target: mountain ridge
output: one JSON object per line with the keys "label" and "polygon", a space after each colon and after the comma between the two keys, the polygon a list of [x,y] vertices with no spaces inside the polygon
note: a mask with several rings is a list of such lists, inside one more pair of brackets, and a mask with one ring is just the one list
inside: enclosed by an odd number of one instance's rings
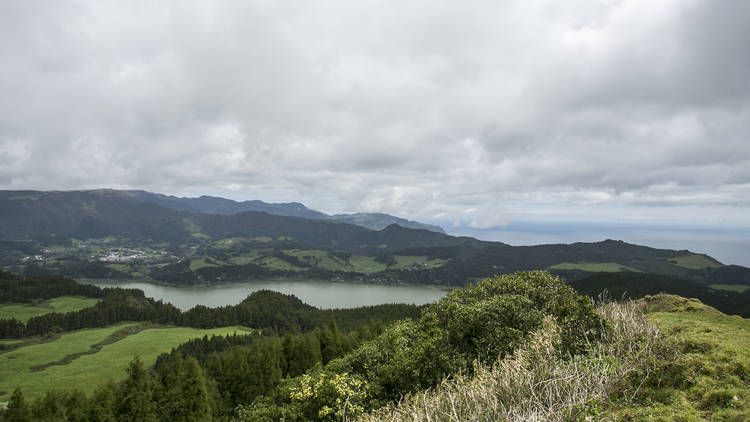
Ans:
{"label": "mountain ridge", "polygon": [[173,196],[139,190],[124,191],[139,199],[176,210],[197,213],[220,214],[230,215],[248,211],[261,211],[274,215],[338,221],[361,226],[373,230],[381,230],[391,224],[396,224],[408,228],[428,230],[446,234],[444,230],[439,226],[422,223],[383,213],[359,213],[330,215],[307,207],[299,202],[277,203],[269,203],[259,200],[236,201],[224,198],[204,195],[196,198]]}
{"label": "mountain ridge", "polygon": [[[750,268],[723,264],[707,255],[683,250],[659,249],[608,239],[601,242],[526,246],[516,246],[406,227],[393,223],[379,230],[328,219],[276,215],[261,211],[229,212],[225,205],[238,203],[210,197],[193,198],[226,213],[197,213],[184,209],[192,202],[182,203],[181,211],[138,198],[149,193],[103,189],[84,191],[0,191],[0,266],[37,273],[47,271],[78,277],[140,277],[151,274],[168,283],[209,283],[218,278],[238,280],[262,277],[337,280],[356,280],[364,282],[466,285],[473,280],[497,274],[544,269],[574,281],[596,272],[626,271],[651,273],[705,284],[750,285]],[[106,258],[119,255],[118,248],[141,249],[142,253],[131,258]],[[116,262],[140,261],[148,254],[147,265],[121,265]],[[303,213],[310,210],[298,203],[290,203]],[[165,196],[156,198],[162,201],[172,201]],[[47,245],[63,245],[49,250]]]}

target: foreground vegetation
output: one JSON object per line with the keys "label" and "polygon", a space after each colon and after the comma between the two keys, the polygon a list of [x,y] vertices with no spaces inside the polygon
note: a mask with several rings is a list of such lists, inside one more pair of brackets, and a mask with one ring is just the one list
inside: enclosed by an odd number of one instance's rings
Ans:
{"label": "foreground vegetation", "polygon": [[[315,310],[294,313],[297,322],[292,325],[274,314],[264,323],[266,333],[195,338],[152,360],[137,357],[128,364],[124,381],[100,385],[95,388],[51,391],[32,400],[33,392],[15,389],[3,420],[92,420],[377,421],[384,420],[407,421],[543,421],[634,420],[673,421],[750,421],[750,321],[726,315],[693,299],[661,294],[634,301],[594,303],[547,272],[533,271],[486,279],[422,308],[419,316],[387,324],[366,322],[352,314],[327,313],[328,323],[316,326]],[[104,337],[118,342],[131,352],[143,350],[137,345],[157,342],[135,337],[161,328],[139,331],[140,323],[111,328]],[[289,306],[290,300],[266,293],[262,298],[277,307]],[[220,310],[207,321],[236,314]],[[14,341],[6,344],[17,351],[27,348]],[[73,361],[104,354],[107,347]],[[58,355],[72,356],[61,344]],[[92,335],[86,330],[62,336]]]}
{"label": "foreground vegetation", "polygon": [[591,420],[628,421],[750,421],[750,321],[721,313],[694,300],[670,295],[649,296],[638,302],[606,303],[597,308],[608,326],[600,340],[589,344],[586,352],[576,356],[561,354],[559,326],[549,319],[513,354],[488,366],[477,364],[472,376],[460,375],[446,379],[436,388],[407,396],[399,402],[359,418],[363,422],[387,421],[568,421]]}

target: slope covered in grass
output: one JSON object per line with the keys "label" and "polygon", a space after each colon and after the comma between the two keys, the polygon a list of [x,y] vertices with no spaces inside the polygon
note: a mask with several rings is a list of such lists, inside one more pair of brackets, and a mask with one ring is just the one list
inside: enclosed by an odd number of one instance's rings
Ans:
{"label": "slope covered in grass", "polygon": [[668,295],[644,297],[643,302],[649,319],[656,322],[666,337],[680,353],[680,358],[671,364],[675,384],[665,383],[650,386],[644,390],[637,401],[629,405],[621,404],[612,408],[608,413],[617,420],[646,420],[691,421],[709,420],[724,421],[750,421],[750,320],[724,314],[696,300]]}
{"label": "slope covered in grass", "polygon": [[473,376],[460,375],[445,379],[439,387],[409,395],[399,402],[363,416],[359,420],[369,422],[383,421],[580,421],[584,420],[623,421],[749,421],[750,414],[750,320],[728,316],[695,300],[668,295],[656,295],[634,302],[601,305],[598,310],[606,322],[605,335],[598,341],[590,343],[586,353],[572,357],[559,351],[559,326],[549,319],[529,337],[529,341],[510,355],[489,366],[476,365]]}
{"label": "slope covered in grass", "polygon": [[17,348],[0,354],[0,401],[7,400],[15,388],[20,387],[28,397],[34,398],[51,389],[64,391],[73,386],[86,392],[91,392],[98,385],[109,380],[118,381],[126,376],[125,370],[134,356],[138,355],[146,365],[152,365],[158,355],[169,351],[174,347],[193,338],[216,335],[224,335],[247,332],[244,327],[228,327],[213,329],[199,329],[184,327],[163,327],[143,325],[138,323],[122,323],[103,328],[85,329],[64,334],[49,341],[42,341]]}
{"label": "slope covered in grass", "polygon": [[0,305],[0,319],[7,319],[14,318],[25,324],[30,318],[41,315],[54,312],[63,313],[75,311],[94,306],[98,301],[98,299],[75,296],[61,296],[34,304],[18,303],[6,304]]}

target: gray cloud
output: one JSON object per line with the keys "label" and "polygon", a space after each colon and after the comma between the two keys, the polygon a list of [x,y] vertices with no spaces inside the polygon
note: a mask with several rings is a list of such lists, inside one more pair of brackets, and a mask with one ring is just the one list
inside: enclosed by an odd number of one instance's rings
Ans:
{"label": "gray cloud", "polygon": [[327,211],[382,211],[425,220],[484,229],[523,219],[616,219],[623,215],[641,221],[662,221],[670,217],[686,224],[704,224],[720,213],[724,223],[750,226],[750,65],[750,5],[729,0],[652,2],[631,0],[489,2],[407,1],[389,5],[374,1],[360,2],[77,2],[5,1],[0,11],[0,188],[13,189],[141,188],[173,194],[223,194],[239,199],[298,200]]}

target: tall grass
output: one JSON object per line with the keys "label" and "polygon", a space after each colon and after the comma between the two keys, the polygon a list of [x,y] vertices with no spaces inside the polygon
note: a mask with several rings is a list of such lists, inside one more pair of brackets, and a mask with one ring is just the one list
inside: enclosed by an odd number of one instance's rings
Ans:
{"label": "tall grass", "polygon": [[600,303],[598,310],[607,322],[602,339],[589,343],[586,353],[574,356],[564,355],[560,352],[560,329],[553,319],[547,318],[541,327],[531,335],[528,342],[509,356],[488,367],[476,364],[473,377],[459,375],[445,380],[435,389],[407,396],[398,403],[359,418],[363,422],[398,421],[579,421],[597,414],[600,406],[609,400],[633,400],[646,381],[655,377],[655,368],[665,359],[673,358],[676,351],[666,343],[658,328],[646,319],[638,303]]}

